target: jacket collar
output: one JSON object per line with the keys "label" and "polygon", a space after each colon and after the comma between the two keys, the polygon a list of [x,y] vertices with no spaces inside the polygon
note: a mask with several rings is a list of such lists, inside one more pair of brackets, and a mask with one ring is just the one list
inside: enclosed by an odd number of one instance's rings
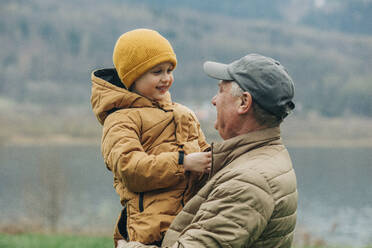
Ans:
{"label": "jacket collar", "polygon": [[250,151],[256,148],[260,147],[269,143],[281,144],[282,142],[280,136],[280,130],[279,126],[274,128],[269,128],[243,134],[224,141],[220,143],[212,144],[213,150],[212,162],[212,166],[209,178],[213,177],[217,172],[241,155]]}

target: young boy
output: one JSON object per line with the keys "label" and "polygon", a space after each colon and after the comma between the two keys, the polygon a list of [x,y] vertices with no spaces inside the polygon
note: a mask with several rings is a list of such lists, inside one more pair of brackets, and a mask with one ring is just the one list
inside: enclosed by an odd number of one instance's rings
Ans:
{"label": "young boy", "polygon": [[115,246],[118,240],[123,239],[131,241],[138,241],[145,244],[160,244],[165,232],[176,215],[182,208],[185,202],[191,198],[201,186],[201,178],[205,172],[209,172],[211,164],[211,152],[206,152],[210,147],[206,142],[198,121],[192,111],[185,107],[171,101],[169,90],[174,80],[172,73],[177,63],[176,56],[169,42],[157,32],[149,29],[137,29],[124,34],[117,40],[113,54],[114,69],[105,69],[94,71],[92,75],[92,91],[91,102],[93,110],[99,121],[103,126],[103,133],[101,147],[104,160],[108,169],[112,171],[114,179],[114,186],[124,208],[118,219],[114,234]]}

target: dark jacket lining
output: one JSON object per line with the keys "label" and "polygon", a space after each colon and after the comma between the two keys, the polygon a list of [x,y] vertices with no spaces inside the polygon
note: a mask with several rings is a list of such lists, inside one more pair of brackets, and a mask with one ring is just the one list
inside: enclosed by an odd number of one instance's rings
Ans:
{"label": "dark jacket lining", "polygon": [[103,69],[95,71],[94,74],[95,76],[100,78],[118,87],[126,89],[124,88],[126,88],[124,84],[121,81],[119,77],[115,68],[106,68],[108,69]]}

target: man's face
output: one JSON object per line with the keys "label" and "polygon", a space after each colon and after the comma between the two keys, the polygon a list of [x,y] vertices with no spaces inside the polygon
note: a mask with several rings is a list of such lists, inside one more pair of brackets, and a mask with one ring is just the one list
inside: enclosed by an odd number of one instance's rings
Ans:
{"label": "man's face", "polygon": [[216,121],[214,126],[224,140],[237,136],[236,130],[239,125],[238,115],[237,111],[240,103],[240,98],[232,95],[230,92],[232,84],[228,81],[221,81],[219,84],[219,90],[217,94],[213,97],[211,102],[216,108],[217,112],[217,116]]}

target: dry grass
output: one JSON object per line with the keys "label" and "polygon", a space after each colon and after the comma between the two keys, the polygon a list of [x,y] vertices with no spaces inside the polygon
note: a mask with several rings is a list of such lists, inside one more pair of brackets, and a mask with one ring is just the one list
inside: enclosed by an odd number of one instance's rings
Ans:
{"label": "dry grass", "polygon": [[[93,114],[87,111],[67,111],[64,113],[52,112],[40,114],[35,114],[30,112],[26,112],[10,115],[4,115],[0,116],[0,145],[28,145],[51,144],[72,145],[87,144],[96,145],[100,143],[101,128]],[[372,126],[372,118],[351,117],[326,118],[315,114],[311,114],[305,116],[297,115],[289,116],[281,126],[283,139],[288,146],[305,147],[310,146],[317,147],[372,147],[372,133],[370,129]],[[213,127],[215,115],[211,115],[206,119],[201,119],[202,128],[209,142],[222,141],[217,132]]]}
{"label": "dry grass", "polygon": [[372,126],[372,118],[350,117],[327,118],[316,115],[309,115],[307,116],[292,116],[288,118],[282,126],[283,137],[287,145],[294,146],[312,146],[317,147],[321,146],[330,147],[372,147],[372,133],[370,129]]}

